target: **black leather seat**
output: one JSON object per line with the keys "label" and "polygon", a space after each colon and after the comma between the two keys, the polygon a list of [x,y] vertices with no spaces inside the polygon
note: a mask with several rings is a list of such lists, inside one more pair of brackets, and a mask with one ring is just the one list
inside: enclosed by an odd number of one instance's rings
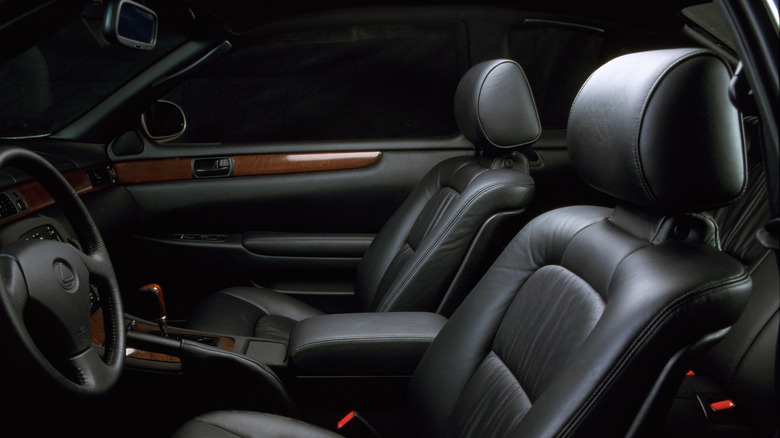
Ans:
{"label": "black leather seat", "polygon": [[[578,205],[554,210],[537,217],[521,230],[447,322],[422,359],[409,385],[407,403],[410,435],[429,437],[496,436],[539,437],[566,436],[625,436],[668,364],[687,366],[685,351],[699,340],[732,324],[742,311],[752,283],[742,264],[718,249],[715,223],[705,211],[730,203],[742,194],[746,182],[741,123],[726,94],[731,73],[724,61],[709,52],[696,49],[677,49],[630,54],[605,64],[586,81],[573,104],[568,125],[569,150],[574,167],[586,182],[618,199],[615,209]],[[280,431],[307,436],[329,436],[332,432],[295,420],[264,414],[241,412],[214,412],[185,424],[175,436],[189,437],[215,430],[230,431],[239,436],[282,436]]]}
{"label": "black leather seat", "polygon": [[[756,237],[756,232],[770,221],[770,214],[763,163],[758,146],[752,146],[748,156],[748,190],[738,202],[713,212],[720,226],[723,251],[731,255],[745,265],[753,280],[753,289],[744,311],[724,339],[698,357],[691,367],[691,372],[684,378],[666,421],[658,436],[670,438],[738,437],[772,438],[778,435],[780,404],[775,389],[775,366],[780,305],[778,294],[780,287],[776,258],[771,250],[764,247]],[[727,400],[735,405],[717,412],[706,405]],[[746,138],[753,139],[760,135],[756,126],[752,126]]]}
{"label": "black leather seat", "polygon": [[[458,157],[444,161],[430,171],[375,237],[359,265],[354,287],[359,310],[369,312],[406,311],[433,311],[457,307],[464,289],[470,290],[473,284],[461,283],[459,288],[452,287],[453,279],[467,252],[475,261],[487,257],[485,250],[497,246],[503,247],[507,242],[475,241],[475,236],[490,237],[491,233],[479,233],[483,226],[496,227],[498,223],[522,212],[532,199],[534,188],[524,156],[512,151],[537,141],[541,129],[534,101],[524,73],[517,63],[505,59],[481,63],[471,68],[461,80],[455,98],[456,119],[462,132],[478,149],[477,157]],[[194,330],[285,341],[297,321],[323,314],[320,310],[273,290],[251,287],[235,287],[212,294],[200,303],[191,314],[187,326]]]}

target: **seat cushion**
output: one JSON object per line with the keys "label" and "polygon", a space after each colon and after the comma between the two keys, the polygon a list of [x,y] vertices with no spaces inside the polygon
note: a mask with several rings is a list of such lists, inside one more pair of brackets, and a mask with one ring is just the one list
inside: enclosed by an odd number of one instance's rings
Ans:
{"label": "seat cushion", "polygon": [[340,437],[340,435],[322,428],[293,419],[276,415],[252,412],[236,411],[218,411],[201,415],[189,421],[179,428],[172,438],[196,438],[200,437],[207,438],[259,438],[263,437],[272,438],[290,437],[303,438],[317,438]]}
{"label": "seat cushion", "polygon": [[219,334],[252,337],[261,337],[265,339],[287,342],[291,329],[298,321],[324,314],[317,309],[291,297],[270,289],[255,287],[233,287],[212,294],[201,301],[191,315],[187,323],[187,327],[196,330]]}

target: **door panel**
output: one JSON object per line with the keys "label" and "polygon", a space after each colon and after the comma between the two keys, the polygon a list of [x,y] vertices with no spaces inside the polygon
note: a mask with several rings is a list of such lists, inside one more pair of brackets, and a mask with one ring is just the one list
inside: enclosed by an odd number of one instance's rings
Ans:
{"label": "door panel", "polygon": [[258,285],[282,290],[327,311],[351,311],[352,281],[358,264],[371,239],[427,171],[437,163],[453,156],[474,154],[467,143],[453,149],[449,141],[446,148],[430,147],[423,150],[396,150],[380,144],[382,151],[339,151],[327,153],[251,154],[229,156],[234,166],[230,177],[192,178],[192,163],[196,157],[127,161],[115,163],[117,178],[124,185],[142,211],[141,227],[120,256],[118,265],[128,292],[146,283],[158,283],[164,288],[171,318],[183,318],[204,295],[226,287],[241,285]]}

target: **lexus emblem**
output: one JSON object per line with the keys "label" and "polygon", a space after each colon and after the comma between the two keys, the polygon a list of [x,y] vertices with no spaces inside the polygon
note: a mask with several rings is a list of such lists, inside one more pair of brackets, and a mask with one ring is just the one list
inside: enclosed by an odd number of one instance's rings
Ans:
{"label": "lexus emblem", "polygon": [[74,288],[76,284],[76,277],[71,267],[66,263],[62,261],[56,261],[53,266],[54,276],[61,286],[66,290],[70,290]]}

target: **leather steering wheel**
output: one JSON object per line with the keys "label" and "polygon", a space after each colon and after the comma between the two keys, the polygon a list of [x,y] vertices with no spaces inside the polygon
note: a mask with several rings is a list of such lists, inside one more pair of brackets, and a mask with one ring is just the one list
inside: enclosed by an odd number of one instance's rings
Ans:
{"label": "leather steering wheel", "polygon": [[[67,243],[53,240],[18,241],[0,249],[0,339],[36,378],[45,379],[70,393],[81,395],[98,395],[106,393],[117,382],[123,366],[125,354],[124,319],[120,293],[115,274],[104,243],[92,218],[73,188],[49,162],[33,152],[19,148],[1,148],[0,153],[0,169],[11,167],[24,171],[44,187],[59,206],[70,223],[83,250]],[[94,286],[99,294],[103,310],[106,337],[103,355],[92,345],[90,327],[90,292]]]}

